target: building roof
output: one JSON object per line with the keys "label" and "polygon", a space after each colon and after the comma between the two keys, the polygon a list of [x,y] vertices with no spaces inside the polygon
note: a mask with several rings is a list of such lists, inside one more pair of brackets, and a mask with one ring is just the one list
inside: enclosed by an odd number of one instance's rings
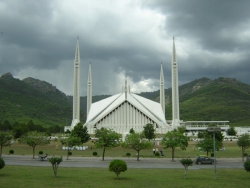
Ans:
{"label": "building roof", "polygon": [[97,121],[102,118],[104,117],[108,114],[113,110],[126,101],[128,102],[139,110],[147,116],[156,122],[166,123],[165,117],[161,106],[159,103],[153,101],[140,96],[129,92],[124,92],[112,96],[92,104],[90,110],[86,123],[92,122],[93,121]]}

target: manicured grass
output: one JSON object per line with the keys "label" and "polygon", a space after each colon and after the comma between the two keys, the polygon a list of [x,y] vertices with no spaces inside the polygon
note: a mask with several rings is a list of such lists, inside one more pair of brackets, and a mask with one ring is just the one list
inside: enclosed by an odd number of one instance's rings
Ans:
{"label": "manicured grass", "polygon": [[[48,145],[42,146],[38,145],[36,148],[36,154],[37,156],[39,151],[43,151],[45,155],[47,152],[50,156],[54,155],[61,156],[66,156],[67,152],[68,151],[62,150],[62,144],[58,141],[53,141]],[[223,143],[226,148],[226,151],[221,151],[217,152],[217,158],[241,158],[241,150],[237,145],[235,141],[227,141]],[[198,151],[195,147],[195,142],[191,141],[188,146],[186,150],[182,151],[182,150],[176,147],[175,156],[177,158],[184,158],[188,157],[193,158],[198,155],[204,155],[207,153]],[[3,148],[3,154],[8,154],[10,149],[14,149],[14,155],[32,155],[32,148],[27,145],[23,144],[16,143],[11,146]],[[126,157],[126,153],[131,153],[131,157],[136,157],[136,153],[135,150],[122,148],[123,147],[116,147],[118,148],[113,148],[109,150],[106,150],[105,157]],[[72,156],[85,157],[92,157],[94,151],[97,151],[99,157],[102,155],[102,149],[95,148],[93,142],[89,142],[83,145],[89,145],[89,149],[84,151],[72,150]],[[141,150],[140,155],[142,157],[157,157],[152,154],[152,149],[148,149],[146,150]],[[171,149],[165,149],[161,146],[157,146],[158,150],[163,150],[165,158],[171,158]],[[245,151],[250,154],[250,149]],[[93,149],[91,151],[91,145]]]}
{"label": "manicured grass", "polygon": [[51,167],[35,167],[13,166],[7,166],[0,170],[0,187],[8,188],[12,188],[16,187],[21,188],[27,188],[31,187],[38,188],[50,188],[55,187],[66,188],[70,187],[79,188],[77,187],[86,188],[90,187],[97,188],[111,188],[116,187],[123,188],[143,187],[151,188],[155,187],[159,188],[164,187],[179,187],[177,188],[186,187],[184,188],[193,187],[206,187],[204,188],[215,187],[219,188],[222,187],[230,188],[239,187],[249,187],[250,181],[250,173],[248,173],[243,169],[217,169],[217,179],[213,179],[213,170],[209,169],[195,170],[189,170],[188,172],[187,179],[184,179],[184,169],[129,169],[120,175],[121,180],[117,180],[115,173],[107,171],[109,169],[97,168],[62,168],[58,167],[58,176],[55,178]]}

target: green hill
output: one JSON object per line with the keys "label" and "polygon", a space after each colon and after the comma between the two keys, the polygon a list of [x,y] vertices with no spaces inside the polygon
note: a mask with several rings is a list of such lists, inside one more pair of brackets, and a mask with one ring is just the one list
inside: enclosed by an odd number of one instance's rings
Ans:
{"label": "green hill", "polygon": [[[67,96],[63,93],[50,84],[46,82],[31,78],[27,78],[23,80],[16,79],[9,73],[5,73],[0,79],[0,122],[7,120],[12,124],[15,122],[20,122],[25,123],[32,119],[35,124],[39,124],[43,126],[58,125],[70,125],[72,118],[72,104]],[[83,111],[82,113],[81,113],[83,118]]]}
{"label": "green hill", "polygon": [[[12,124],[15,122],[20,122],[24,123],[32,119],[35,124],[39,124],[44,126],[57,125],[63,126],[71,124],[72,118],[72,96],[67,96],[56,88],[56,87],[46,82],[31,78],[28,78],[21,80],[14,78],[9,72],[0,77],[0,122],[7,120]],[[231,78],[219,78],[215,80],[211,80],[207,78],[201,78],[180,86],[179,88],[180,98],[180,118],[185,121],[221,121],[230,120],[230,125],[237,126],[250,126],[250,86]],[[171,103],[172,97],[171,92],[171,88],[165,90],[166,100],[166,118],[170,121],[172,118],[172,108]],[[152,92],[145,92],[138,94],[144,97],[159,102],[159,91]],[[81,98],[81,121],[85,123],[86,100],[86,96]],[[93,96],[93,102],[109,97],[109,95],[101,95],[99,96]]]}
{"label": "green hill", "polygon": [[[250,86],[246,84],[240,82],[235,79],[231,78],[221,78],[223,77],[213,80],[206,78],[201,78],[180,86],[179,88],[180,114],[180,119],[186,121],[230,121],[230,125],[235,126],[250,126]],[[171,120],[172,118],[172,92],[170,87],[169,89],[165,89],[166,107],[166,119]],[[154,92],[144,92],[139,95],[150,99],[159,102],[159,90]]]}
{"label": "green hill", "polygon": [[206,120],[210,121],[213,120],[219,121],[228,120],[230,121],[230,125],[237,126],[250,126],[250,86],[246,84],[240,82],[235,79],[227,78],[219,78],[209,82],[206,86],[192,92],[188,92],[188,93],[180,97],[180,113],[181,119],[186,121],[197,120],[197,121]]}

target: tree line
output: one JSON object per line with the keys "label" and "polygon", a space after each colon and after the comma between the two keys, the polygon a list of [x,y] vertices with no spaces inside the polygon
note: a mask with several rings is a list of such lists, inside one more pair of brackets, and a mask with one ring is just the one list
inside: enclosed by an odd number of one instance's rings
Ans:
{"label": "tree line", "polygon": [[5,120],[1,123],[0,124],[0,131],[1,131],[5,132],[10,131],[15,139],[19,138],[23,135],[31,131],[45,132],[49,137],[51,134],[52,133],[56,133],[63,132],[63,127],[58,125],[52,125],[48,127],[44,127],[38,124],[36,124],[31,120],[30,120],[26,123],[22,123],[16,122],[12,124],[7,120]]}

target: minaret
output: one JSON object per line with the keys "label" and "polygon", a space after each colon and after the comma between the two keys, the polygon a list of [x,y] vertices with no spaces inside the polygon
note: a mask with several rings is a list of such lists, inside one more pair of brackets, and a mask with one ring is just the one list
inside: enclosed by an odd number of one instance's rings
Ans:
{"label": "minaret", "polygon": [[163,72],[162,63],[161,64],[160,79],[160,102],[163,112],[165,118],[165,95],[164,80],[164,76]]}
{"label": "minaret", "polygon": [[174,128],[180,125],[179,110],[179,97],[178,80],[178,66],[177,62],[175,46],[174,37],[173,38],[173,46],[172,63],[172,128]]}
{"label": "minaret", "polygon": [[88,86],[87,91],[87,115],[86,119],[87,119],[90,109],[92,102],[92,79],[91,66],[91,62],[89,65],[88,79],[88,83],[86,84],[88,84],[87,88]]}
{"label": "minaret", "polygon": [[75,128],[73,127],[78,123],[80,122],[80,60],[79,43],[79,37],[77,37],[76,51],[75,53],[74,70],[74,79],[73,96],[73,118],[71,126],[71,130]]}

